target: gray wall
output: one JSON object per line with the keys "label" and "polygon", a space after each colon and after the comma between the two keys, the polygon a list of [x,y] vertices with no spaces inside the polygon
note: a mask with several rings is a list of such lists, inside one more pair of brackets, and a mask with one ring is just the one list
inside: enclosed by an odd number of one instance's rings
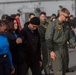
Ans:
{"label": "gray wall", "polygon": [[[68,0],[0,0],[0,3],[4,3],[8,2],[6,3],[11,2],[23,2],[21,1],[26,2],[33,2],[37,1],[35,2],[44,1],[70,1]],[[73,1],[74,0],[72,0],[72,1]]]}
{"label": "gray wall", "polygon": [[[9,16],[10,14],[16,14],[18,12],[19,9],[21,11],[21,19],[22,21],[25,21],[25,17],[26,17],[25,13],[28,13],[28,12],[35,12],[35,10],[36,8],[40,8],[41,9],[41,11],[45,11],[46,12],[47,16],[50,16],[53,13],[57,14],[58,10],[60,10],[59,6],[61,5],[62,6],[68,8],[71,14],[75,15],[75,3],[74,0],[64,0],[62,1],[60,0],[60,1],[58,1],[56,0],[56,1],[54,0],[54,1],[49,1],[47,0],[48,1],[34,0],[34,1],[38,1],[38,2],[22,2],[22,3],[18,3],[19,1],[24,1],[24,0],[3,0],[3,1],[7,1],[8,2],[10,1],[11,2],[11,1],[18,1],[18,2],[15,3],[6,3],[6,4],[0,4],[0,18],[3,14],[8,14]],[[28,1],[33,1],[33,0],[28,0]],[[0,0],[0,3],[2,0]],[[25,0],[26,1],[26,0]]]}

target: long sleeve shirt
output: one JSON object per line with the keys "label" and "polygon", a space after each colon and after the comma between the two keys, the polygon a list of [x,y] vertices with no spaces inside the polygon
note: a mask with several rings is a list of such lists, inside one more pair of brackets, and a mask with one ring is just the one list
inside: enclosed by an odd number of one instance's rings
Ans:
{"label": "long sleeve shirt", "polygon": [[13,67],[12,58],[9,47],[9,42],[8,44],[7,36],[4,34],[0,34],[0,55],[2,55],[7,54],[10,61],[10,66]]}

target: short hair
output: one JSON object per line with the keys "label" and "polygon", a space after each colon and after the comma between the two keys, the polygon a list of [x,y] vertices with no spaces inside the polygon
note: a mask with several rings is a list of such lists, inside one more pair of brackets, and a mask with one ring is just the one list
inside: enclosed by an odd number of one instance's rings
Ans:
{"label": "short hair", "polygon": [[67,14],[70,15],[70,13],[68,9],[66,8],[62,8],[61,11],[62,12]]}
{"label": "short hair", "polygon": [[75,17],[72,15],[68,16],[71,17]]}
{"label": "short hair", "polygon": [[0,26],[8,26],[8,22],[5,20],[0,20]]}
{"label": "short hair", "polygon": [[2,20],[6,20],[6,18],[8,15],[7,14],[3,14],[1,18]]}
{"label": "short hair", "polygon": [[30,13],[29,16],[30,17],[32,15],[36,16],[35,15],[34,13]]}
{"label": "short hair", "polygon": [[20,16],[20,13],[17,13],[16,16]]}
{"label": "short hair", "polygon": [[55,16],[57,15],[53,13],[51,16]]}
{"label": "short hair", "polygon": [[46,15],[46,12],[41,12],[40,15],[43,15],[41,14]]}

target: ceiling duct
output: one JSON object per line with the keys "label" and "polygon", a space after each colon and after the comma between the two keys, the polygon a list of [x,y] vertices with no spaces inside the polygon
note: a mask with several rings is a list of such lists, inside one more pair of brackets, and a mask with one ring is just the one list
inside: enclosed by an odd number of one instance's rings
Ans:
{"label": "ceiling duct", "polygon": [[35,11],[39,13],[41,12],[41,9],[39,8],[35,8]]}
{"label": "ceiling duct", "polygon": [[38,18],[41,12],[41,9],[38,7],[34,9],[36,10],[34,11],[36,16],[38,16]]}

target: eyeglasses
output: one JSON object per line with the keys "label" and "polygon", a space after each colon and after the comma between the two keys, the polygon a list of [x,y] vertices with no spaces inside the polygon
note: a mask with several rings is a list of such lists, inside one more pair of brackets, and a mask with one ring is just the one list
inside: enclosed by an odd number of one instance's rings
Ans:
{"label": "eyeglasses", "polygon": [[69,16],[66,16],[62,14],[65,18],[69,18]]}

